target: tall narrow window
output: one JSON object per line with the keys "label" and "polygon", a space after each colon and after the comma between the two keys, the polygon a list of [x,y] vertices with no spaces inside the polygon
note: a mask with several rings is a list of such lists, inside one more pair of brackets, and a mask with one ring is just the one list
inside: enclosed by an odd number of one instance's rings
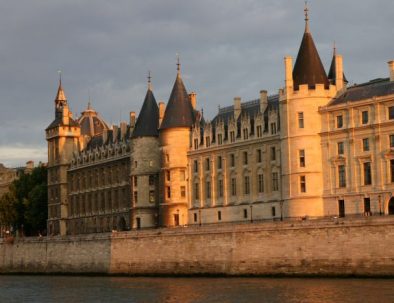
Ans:
{"label": "tall narrow window", "polygon": [[393,120],[394,118],[394,106],[392,106],[388,108],[388,115],[390,120]]}
{"label": "tall narrow window", "polygon": [[243,153],[243,164],[246,165],[248,164],[248,154],[245,150]]}
{"label": "tall narrow window", "polygon": [[236,196],[236,178],[231,178],[231,194],[232,196]]}
{"label": "tall narrow window", "polygon": [[210,142],[211,144],[210,137],[211,136],[207,136],[205,139],[206,146],[207,148],[210,147]]}
{"label": "tall narrow window", "polygon": [[243,135],[244,139],[248,139],[248,130],[249,129],[245,128],[243,130]]}
{"label": "tall narrow window", "polygon": [[134,176],[133,181],[134,179],[134,187],[137,187],[138,184],[138,180],[137,176]]}
{"label": "tall narrow window", "polygon": [[199,198],[199,183],[195,183],[194,186],[194,192],[195,200],[198,200]]}
{"label": "tall narrow window", "polygon": [[339,217],[345,217],[345,203],[343,199],[339,200],[338,201],[338,207]]}
{"label": "tall narrow window", "polygon": [[343,126],[343,117],[342,115],[338,115],[336,118],[337,120],[337,128],[342,128]]}
{"label": "tall narrow window", "polygon": [[217,216],[218,214],[218,221],[221,221],[222,220],[221,211],[218,211]]}
{"label": "tall narrow window", "polygon": [[222,135],[223,134],[218,134],[218,144],[221,145],[222,145],[223,140]]}
{"label": "tall narrow window", "polygon": [[371,213],[370,198],[368,197],[366,198],[364,198],[364,214],[367,215],[371,215]]}
{"label": "tall narrow window", "polygon": [[338,168],[338,176],[339,184],[338,184],[340,188],[346,187],[346,176],[345,165],[339,165]]}
{"label": "tall narrow window", "polygon": [[206,183],[206,198],[209,199],[211,198],[211,183],[212,182],[208,181]]}
{"label": "tall narrow window", "polygon": [[366,124],[368,123],[369,117],[368,111],[362,111],[362,124]]}
{"label": "tall narrow window", "polygon": [[167,188],[166,192],[167,190],[167,198],[171,198],[171,187],[169,186],[167,186],[166,190]]}
{"label": "tall narrow window", "polygon": [[197,150],[198,148],[198,144],[199,146],[198,142],[199,140],[198,139],[194,139],[194,149]]}
{"label": "tall narrow window", "polygon": [[236,155],[232,154],[230,156],[230,166],[233,167],[235,166],[235,156]]}
{"label": "tall narrow window", "polygon": [[370,185],[372,184],[371,167],[371,162],[367,162],[363,163],[364,181],[364,185]]}
{"label": "tall narrow window", "polygon": [[230,131],[230,141],[231,143],[235,142],[235,132],[234,131]]}
{"label": "tall narrow window", "polygon": [[243,216],[245,219],[248,218],[248,213],[247,209],[243,209]]}
{"label": "tall narrow window", "polygon": [[338,151],[338,155],[343,155],[344,153],[344,144],[343,142],[339,142],[337,143]]}
{"label": "tall narrow window", "polygon": [[391,160],[390,161],[390,166],[391,178],[391,182],[394,183],[394,159],[393,159]]}
{"label": "tall narrow window", "polygon": [[276,127],[276,123],[274,122],[272,123],[271,124],[271,134],[276,134],[277,130]]}
{"label": "tall narrow window", "polygon": [[223,197],[223,181],[224,180],[220,179],[218,181],[218,195],[219,197]]}
{"label": "tall narrow window", "polygon": [[305,167],[305,150],[301,149],[303,150],[299,150],[299,163],[300,167]]}
{"label": "tall narrow window", "polygon": [[369,151],[370,149],[369,144],[369,140],[368,138],[364,138],[362,141],[363,149],[363,151]]}
{"label": "tall narrow window", "polygon": [[247,195],[250,193],[250,181],[249,176],[244,176],[244,194]]}
{"label": "tall narrow window", "polygon": [[206,161],[206,170],[209,171],[210,169],[210,159],[208,158],[207,157],[205,163]]}
{"label": "tall narrow window", "polygon": [[259,174],[258,177],[258,191],[259,193],[263,193],[264,191],[264,181],[263,174]]}
{"label": "tall narrow window", "polygon": [[198,171],[198,161],[196,160],[194,160],[193,164],[194,168],[194,172],[197,173]]}
{"label": "tall narrow window", "polygon": [[261,163],[262,161],[262,153],[261,149],[257,149],[256,154],[256,158],[258,159],[256,159],[258,163]]}
{"label": "tall narrow window", "polygon": [[277,160],[276,159],[276,149],[273,145],[273,147],[271,147],[271,161]]}
{"label": "tall narrow window", "polygon": [[262,126],[260,125],[258,125],[256,129],[257,129],[257,136],[258,138],[262,137]]}
{"label": "tall narrow window", "polygon": [[222,169],[222,158],[223,157],[219,156],[217,158],[217,167],[218,169]]}
{"label": "tall narrow window", "polygon": [[390,148],[394,148],[394,135],[390,135],[389,138],[390,144]]}
{"label": "tall narrow window", "polygon": [[278,183],[278,174],[279,173],[276,172],[272,173],[272,191],[278,191],[279,188]]}
{"label": "tall narrow window", "polygon": [[300,176],[300,191],[303,193],[307,192],[306,191],[306,177],[304,176]]}
{"label": "tall narrow window", "polygon": [[304,117],[303,112],[299,112],[298,115],[298,124],[299,128],[304,128]]}
{"label": "tall narrow window", "polygon": [[170,171],[166,171],[166,180],[169,181],[171,180],[171,175]]}
{"label": "tall narrow window", "polygon": [[272,217],[275,217],[276,215],[276,209],[274,205],[273,207],[272,205],[271,210]]}

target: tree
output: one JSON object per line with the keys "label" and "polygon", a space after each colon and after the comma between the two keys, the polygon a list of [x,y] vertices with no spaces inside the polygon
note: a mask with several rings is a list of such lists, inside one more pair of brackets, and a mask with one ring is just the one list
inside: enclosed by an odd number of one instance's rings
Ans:
{"label": "tree", "polygon": [[2,226],[8,228],[14,225],[18,217],[16,204],[18,203],[15,193],[15,189],[11,184],[10,189],[10,191],[1,196],[0,201],[0,221]]}

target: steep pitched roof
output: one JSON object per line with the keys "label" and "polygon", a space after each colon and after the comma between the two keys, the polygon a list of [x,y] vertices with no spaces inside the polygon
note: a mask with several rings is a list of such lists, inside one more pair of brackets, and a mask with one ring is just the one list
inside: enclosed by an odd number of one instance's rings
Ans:
{"label": "steep pitched roof", "polygon": [[161,124],[160,129],[164,129],[178,127],[192,127],[194,120],[193,115],[194,117],[193,109],[186,90],[180,75],[179,70],[170,96],[169,101],[166,108],[163,120]]}
{"label": "steep pitched roof", "polygon": [[158,130],[159,113],[159,109],[152,91],[149,86],[147,91],[143,105],[138,117],[132,136],[134,139],[135,137],[154,136],[155,137],[159,135]]}
{"label": "steep pitched roof", "polygon": [[96,135],[97,134],[102,134],[104,130],[105,129],[109,129],[108,125],[92,107],[90,102],[89,100],[87,108],[81,113],[81,117],[79,117],[78,122],[81,126],[81,134],[83,135],[87,135],[92,137]]}
{"label": "steep pitched roof", "polygon": [[[333,56],[332,59],[328,75],[328,78],[331,83],[335,85],[336,83],[335,74],[336,76],[336,66],[335,62],[336,56],[336,49],[334,48]],[[348,83],[348,81],[345,76],[344,72],[343,75],[343,79],[345,83]]]}
{"label": "steep pitched roof", "polygon": [[309,88],[314,89],[316,84],[324,84],[327,90],[329,86],[329,82],[325,71],[319,55],[315,45],[311,34],[309,28],[309,21],[306,8],[306,23],[305,30],[300,47],[295,64],[293,71],[293,75],[294,89],[297,90],[299,89],[299,85],[308,84]]}

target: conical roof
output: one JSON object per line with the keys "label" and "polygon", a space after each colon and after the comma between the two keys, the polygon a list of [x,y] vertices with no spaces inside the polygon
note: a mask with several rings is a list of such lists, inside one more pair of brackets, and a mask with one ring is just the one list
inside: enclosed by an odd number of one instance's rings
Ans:
{"label": "conical roof", "polygon": [[[336,83],[335,74],[336,76],[336,66],[335,62],[336,56],[336,50],[334,46],[333,56],[330,67],[328,75],[329,82],[335,85]],[[343,80],[345,83],[349,83],[348,82],[346,78],[344,72],[343,75]]]}
{"label": "conical roof", "polygon": [[319,55],[315,45],[311,34],[309,28],[309,21],[307,12],[306,8],[306,23],[305,30],[300,47],[295,64],[293,71],[293,75],[294,89],[297,90],[299,89],[299,85],[308,84],[309,88],[314,89],[316,84],[324,84],[325,88],[328,89],[329,85],[328,79]]}
{"label": "conical roof", "polygon": [[156,137],[159,135],[158,130],[159,113],[159,109],[156,101],[150,86],[149,87],[145,97],[144,102],[138,117],[132,136],[133,138],[138,137],[151,136]]}
{"label": "conical roof", "polygon": [[163,129],[179,127],[191,127],[193,124],[193,109],[183,82],[181,78],[179,70],[170,96],[169,101],[166,108],[163,120],[159,129]]}
{"label": "conical roof", "polygon": [[57,93],[55,100],[56,101],[67,101],[67,99],[65,95],[64,91],[62,87],[61,78],[59,81],[59,85]]}

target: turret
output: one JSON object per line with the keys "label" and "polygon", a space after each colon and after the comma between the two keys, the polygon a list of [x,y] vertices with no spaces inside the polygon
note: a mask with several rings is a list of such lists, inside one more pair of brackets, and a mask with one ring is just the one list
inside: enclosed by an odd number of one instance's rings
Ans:
{"label": "turret", "polygon": [[67,195],[67,170],[71,162],[74,152],[78,151],[80,136],[80,126],[72,117],[62,85],[60,77],[58,91],[55,100],[55,120],[46,128],[46,139],[48,143],[48,235],[63,235],[67,234],[68,202]]}
{"label": "turret", "polygon": [[174,226],[187,224],[188,195],[187,182],[186,178],[187,174],[187,154],[190,144],[191,128],[194,122],[194,110],[181,77],[179,59],[178,62],[177,75],[159,131],[162,167],[161,165],[160,184],[161,189],[160,202],[161,224],[165,226]]}
{"label": "turret", "polygon": [[343,69],[343,59],[341,55],[337,54],[335,44],[333,50],[333,55],[328,76],[328,77],[330,84],[336,85],[336,90],[340,91],[345,87],[348,82],[345,76]]}

